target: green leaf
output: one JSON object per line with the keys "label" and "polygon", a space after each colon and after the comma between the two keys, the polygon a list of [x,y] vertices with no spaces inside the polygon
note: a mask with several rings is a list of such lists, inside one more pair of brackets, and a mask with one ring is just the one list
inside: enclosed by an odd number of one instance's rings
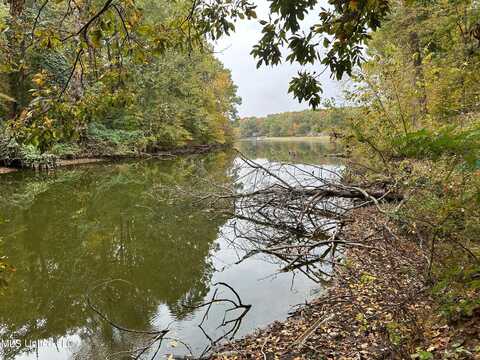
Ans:
{"label": "green leaf", "polygon": [[91,32],[89,38],[94,47],[99,48],[101,47],[101,42],[103,38],[103,33],[101,29],[95,29],[95,30]]}

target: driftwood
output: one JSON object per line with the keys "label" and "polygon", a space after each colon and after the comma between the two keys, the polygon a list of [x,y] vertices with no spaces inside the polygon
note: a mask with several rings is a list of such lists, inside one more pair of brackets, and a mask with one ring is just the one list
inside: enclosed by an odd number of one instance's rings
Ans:
{"label": "driftwood", "polygon": [[[211,349],[224,340],[232,340],[235,336],[240,328],[241,325],[244,318],[251,309],[251,305],[247,304],[243,304],[241,298],[234,288],[223,282],[219,282],[213,285],[216,289],[210,301],[209,301],[194,308],[197,309],[207,307],[204,315],[198,327],[209,341],[210,345],[206,348],[204,350],[200,356],[199,359],[203,358]],[[215,339],[210,336],[203,327],[205,321],[208,317],[210,311],[213,305],[219,303],[223,303],[231,305],[224,313],[223,322],[217,327],[226,329],[223,335]],[[234,296],[233,298],[218,297],[218,293],[219,287],[223,287],[229,290]],[[238,310],[241,310],[240,314],[232,319],[227,320],[227,314]]]}
{"label": "driftwood", "polygon": [[[93,294],[99,289],[110,290],[111,286],[122,284],[135,288],[133,284],[128,281],[121,279],[110,279],[99,283],[90,288],[86,294],[87,303],[89,307],[100,319],[119,331],[125,333],[130,333],[139,336],[143,344],[140,347],[125,351],[109,354],[106,359],[112,359],[120,356],[130,359],[147,359],[154,360],[159,352],[165,340],[173,341],[183,345],[190,355],[174,356],[168,358],[175,359],[188,359],[201,360],[210,358],[206,354],[215,346],[224,340],[232,340],[239,330],[243,320],[251,308],[251,305],[243,303],[240,296],[234,288],[228,284],[223,282],[219,282],[211,285],[216,288],[210,301],[201,304],[192,309],[206,309],[202,319],[198,326],[204,335],[209,340],[210,345],[206,347],[200,356],[194,356],[193,352],[189,345],[180,339],[169,337],[167,335],[170,331],[168,327],[164,329],[141,330],[128,328],[115,322],[97,306],[93,300]],[[223,319],[217,328],[222,328],[225,330],[223,335],[216,338],[212,338],[203,327],[206,320],[212,308],[215,304],[226,304],[230,307],[225,311]],[[227,289],[232,296],[223,295],[221,297],[218,290],[221,288]],[[228,320],[226,316],[238,310],[240,314]]]}
{"label": "driftwood", "polygon": [[292,343],[291,347],[294,347],[301,348],[312,334],[314,334],[317,329],[322,325],[326,323],[331,320],[334,316],[334,314],[330,314],[330,315],[323,317],[321,317],[316,321],[303,333]]}
{"label": "driftwood", "polygon": [[145,344],[138,348],[127,351],[117,352],[119,353],[110,354],[107,359],[122,355],[127,356],[132,359],[140,359],[150,351],[150,350],[155,349],[150,359],[154,359],[160,350],[163,342],[166,338],[166,336],[170,329],[148,330],[131,329],[116,323],[112,320],[93,303],[92,294],[98,289],[120,283],[133,287],[134,285],[123,279],[111,279],[102,282],[89,289],[86,295],[87,303],[90,309],[104,321],[114,328],[121,332],[135,334],[143,337]]}

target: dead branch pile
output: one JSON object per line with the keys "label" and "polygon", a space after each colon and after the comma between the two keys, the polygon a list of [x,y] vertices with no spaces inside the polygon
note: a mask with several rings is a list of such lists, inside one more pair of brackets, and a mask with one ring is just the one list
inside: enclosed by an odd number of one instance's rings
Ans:
{"label": "dead branch pile", "polygon": [[339,257],[347,246],[365,247],[367,245],[354,241],[346,241],[342,239],[341,234],[346,222],[346,214],[356,208],[372,205],[379,207],[382,202],[401,201],[402,195],[392,190],[366,189],[356,186],[343,184],[341,175],[336,168],[321,167],[314,165],[302,165],[253,161],[239,153],[237,165],[231,174],[234,180],[230,185],[216,184],[209,180],[209,191],[188,191],[199,206],[227,215],[231,219],[223,234],[231,244],[242,251],[243,255],[239,257],[238,263],[257,254],[266,255],[281,264],[281,271],[300,271],[316,282],[328,280],[331,266],[336,264]]}

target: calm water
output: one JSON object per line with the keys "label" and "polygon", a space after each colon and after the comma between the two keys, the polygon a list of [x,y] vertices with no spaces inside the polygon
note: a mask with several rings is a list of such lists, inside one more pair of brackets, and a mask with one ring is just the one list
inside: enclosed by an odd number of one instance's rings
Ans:
{"label": "calm water", "polygon": [[[240,295],[242,303],[253,305],[241,323],[237,337],[277,320],[285,319],[292,306],[303,302],[322,289],[306,277],[284,273],[275,275],[280,266],[261,256],[253,257],[235,266],[242,254],[230,244],[234,237],[229,227],[230,219],[204,211],[187,196],[174,196],[158,189],[167,189],[177,185],[184,189],[199,189],[209,185],[203,179],[212,179],[218,183],[230,184],[236,181],[233,167],[238,161],[234,152],[229,151],[199,156],[191,156],[174,159],[96,165],[60,170],[51,175],[22,172],[0,176],[0,250],[17,269],[6,288],[0,291],[0,352],[4,359],[127,359],[127,351],[145,346],[146,336],[119,331],[97,316],[87,304],[87,295],[92,287],[106,280],[123,279],[99,286],[90,296],[92,302],[115,323],[131,329],[150,330],[169,327],[170,331],[161,347],[156,359],[163,359],[168,354],[188,354],[185,342],[197,356],[209,345],[208,337],[215,339],[228,331],[229,327],[219,327],[226,311],[223,304],[213,306],[200,329],[206,308],[197,307],[210,300],[216,290],[223,297],[234,298],[234,294],[225,287],[213,286],[218,282],[228,283]],[[321,164],[335,169],[339,166],[335,159],[322,157],[327,152],[338,152],[329,143],[313,142],[262,142],[239,142],[239,149],[249,157],[266,162],[285,160]]]}

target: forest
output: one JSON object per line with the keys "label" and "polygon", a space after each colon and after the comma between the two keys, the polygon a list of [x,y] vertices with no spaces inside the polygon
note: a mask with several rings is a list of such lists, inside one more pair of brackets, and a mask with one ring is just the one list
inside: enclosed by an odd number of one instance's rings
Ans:
{"label": "forest", "polygon": [[319,110],[308,110],[267,115],[266,117],[250,117],[239,119],[234,123],[240,138],[246,138],[258,136],[275,137],[300,136],[310,136],[324,134],[339,129],[344,128],[346,124],[345,121],[348,116],[352,116],[354,109],[343,107],[337,107],[331,106],[330,108]]}
{"label": "forest", "polygon": [[[131,155],[200,144],[224,144],[232,141],[231,121],[236,118],[236,106],[240,102],[228,70],[214,57],[211,46],[204,39],[193,48],[184,43],[166,44],[151,36],[157,32],[156,25],[171,21],[184,7],[183,2],[155,1],[117,3],[95,22],[95,28],[84,33],[80,25],[99,9],[100,2],[90,1],[80,4],[76,2],[18,2],[18,10],[14,4],[0,4],[0,161],[5,164],[12,163],[27,167],[49,162],[56,157],[76,157],[118,155]],[[163,39],[171,43],[176,39]]]}
{"label": "forest", "polygon": [[[0,311],[0,327],[25,338],[41,339],[81,334],[83,351],[93,359],[119,351],[137,358],[159,359],[158,351],[172,360],[182,347],[179,358],[216,359],[479,359],[480,353],[480,4],[472,0],[330,0],[325,8],[318,0],[267,0],[268,15],[257,19],[256,2],[244,0],[117,1],[107,0],[28,1],[10,0],[0,6],[0,158],[1,164],[37,168],[63,158],[139,155],[181,148],[231,144],[238,138],[332,135],[325,143],[278,143],[241,139],[238,152],[227,145],[217,153],[176,157],[173,153],[158,161],[120,162],[50,173],[20,172],[0,176],[0,296],[9,301],[5,311]],[[250,52],[258,67],[297,64],[300,71],[289,82],[289,93],[310,110],[239,119],[237,107],[240,103],[230,72],[215,57],[212,41],[232,34],[238,21],[257,21],[261,36]],[[344,106],[326,105],[320,75],[327,71],[334,80],[344,80]],[[191,351],[183,340],[173,337],[178,333],[205,347]],[[131,281],[99,278],[98,272],[117,277],[126,271]],[[275,304],[288,299],[296,309],[276,311]],[[34,354],[29,348],[12,349],[11,360],[18,354]],[[39,304],[40,316],[31,320],[32,303]],[[127,301],[146,293],[135,305]],[[63,309],[63,299],[75,305]]]}

